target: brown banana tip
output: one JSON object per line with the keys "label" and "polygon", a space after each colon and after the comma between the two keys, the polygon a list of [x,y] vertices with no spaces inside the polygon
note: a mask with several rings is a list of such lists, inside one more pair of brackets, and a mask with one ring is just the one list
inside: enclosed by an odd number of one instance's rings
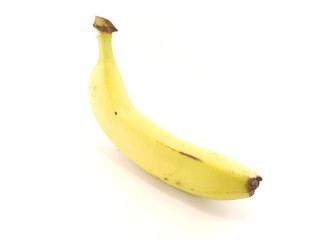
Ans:
{"label": "brown banana tip", "polygon": [[262,177],[258,176],[257,177],[251,178],[249,179],[248,184],[248,188],[250,196],[253,196],[255,192],[255,191],[258,187],[261,180],[262,182]]}
{"label": "brown banana tip", "polygon": [[111,34],[114,32],[118,31],[114,25],[107,19],[97,16],[96,15],[93,25],[95,28],[101,32],[105,32]]}

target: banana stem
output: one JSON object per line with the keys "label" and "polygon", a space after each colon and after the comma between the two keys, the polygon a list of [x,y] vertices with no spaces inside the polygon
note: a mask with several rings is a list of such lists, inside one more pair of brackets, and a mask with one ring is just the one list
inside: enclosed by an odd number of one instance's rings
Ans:
{"label": "banana stem", "polygon": [[103,32],[111,34],[116,31],[118,31],[112,23],[108,20],[104,18],[97,16],[96,15],[93,25],[95,28],[101,32]]}
{"label": "banana stem", "polygon": [[93,25],[99,32],[98,36],[99,48],[99,61],[114,60],[113,57],[112,44],[111,39],[112,41],[112,33],[116,31],[118,31],[117,30],[113,24],[108,20],[104,18],[96,16]]}

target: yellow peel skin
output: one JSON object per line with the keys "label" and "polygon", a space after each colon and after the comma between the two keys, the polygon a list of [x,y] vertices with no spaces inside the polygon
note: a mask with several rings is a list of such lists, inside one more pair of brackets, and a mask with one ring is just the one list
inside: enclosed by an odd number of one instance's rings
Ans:
{"label": "yellow peel skin", "polygon": [[180,139],[160,127],[148,119],[138,111],[130,101],[114,58],[112,48],[112,32],[117,31],[110,21],[100,17],[96,17],[94,26],[98,31],[99,55],[98,61],[92,71],[89,83],[89,96],[92,109],[96,119],[105,134],[124,155],[146,171],[151,174],[174,187],[191,194],[210,199],[227,200],[245,198],[253,195],[262,178],[256,173],[243,165],[224,156]]}

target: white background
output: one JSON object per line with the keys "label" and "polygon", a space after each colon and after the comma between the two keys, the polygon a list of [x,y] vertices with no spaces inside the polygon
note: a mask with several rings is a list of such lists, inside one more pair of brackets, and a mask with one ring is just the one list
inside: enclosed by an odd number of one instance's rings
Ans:
{"label": "white background", "polygon": [[[319,239],[319,198],[320,88],[320,7],[318,1],[274,1],[173,1],[33,1],[2,1],[0,5],[0,144],[0,239],[203,239],[291,239],[295,237],[302,239]],[[233,201],[214,201],[197,198],[174,189],[147,174],[132,163],[117,150],[103,134],[96,123],[88,103],[87,90],[88,78],[97,58],[97,46],[96,31],[92,26],[95,14],[109,18],[120,31],[114,34],[114,53],[130,96],[137,107],[151,119],[180,137],[229,156],[261,173],[263,181],[252,198]]]}

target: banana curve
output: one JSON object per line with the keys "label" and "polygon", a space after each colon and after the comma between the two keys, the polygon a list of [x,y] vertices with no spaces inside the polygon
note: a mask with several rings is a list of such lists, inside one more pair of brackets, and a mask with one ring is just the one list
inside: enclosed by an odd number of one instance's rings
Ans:
{"label": "banana curve", "polygon": [[117,30],[110,21],[97,16],[93,27],[98,28],[99,56],[98,61],[91,74],[89,86],[89,90],[90,102],[95,116],[101,128],[113,143],[118,147],[121,152],[147,172],[167,183],[183,191],[199,196],[211,199],[217,199],[224,200],[244,198],[252,196],[262,179],[258,174],[243,165],[217,153],[211,151],[192,144],[174,136],[151,121],[138,111],[131,102],[128,96],[113,55],[111,41],[113,32]]}

